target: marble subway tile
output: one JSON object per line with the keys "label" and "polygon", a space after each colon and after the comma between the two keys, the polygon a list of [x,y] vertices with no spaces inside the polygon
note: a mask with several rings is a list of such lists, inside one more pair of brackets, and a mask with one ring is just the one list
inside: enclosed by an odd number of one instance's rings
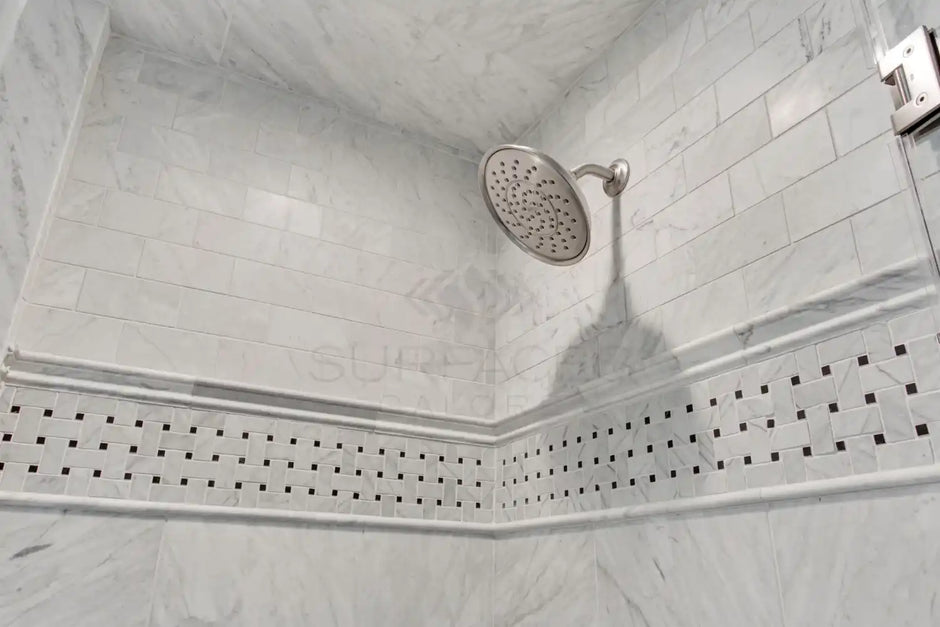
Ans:
{"label": "marble subway tile", "polygon": [[258,121],[265,126],[290,130],[297,129],[304,101],[300,98],[283,92],[274,92],[265,85],[253,82],[240,82],[229,80],[225,84],[220,103],[221,110],[234,115]]}
{"label": "marble subway tile", "polygon": [[729,24],[736,19],[746,11],[753,0],[707,0],[704,9],[704,16],[706,28],[709,38],[713,37]]}
{"label": "marble subway tile", "polygon": [[751,315],[758,315],[799,301],[823,290],[857,278],[860,272],[850,225],[845,222],[841,222],[784,249],[778,251],[748,266],[744,273]]}
{"label": "marble subway tile", "polygon": [[645,95],[669,78],[685,59],[692,57],[705,42],[705,23],[701,11],[695,11],[681,24],[674,29],[660,44],[655,51],[640,63],[638,70],[641,94]]}
{"label": "marble subway tile", "polygon": [[119,151],[138,156],[152,159],[159,162],[198,171],[205,171],[209,163],[209,150],[203,143],[191,135],[162,127],[143,124],[128,120],[124,125],[120,141],[117,146]]}
{"label": "marble subway tile", "polygon": [[116,118],[104,126],[98,125],[83,128],[79,134],[73,158],[70,165],[69,176],[80,181],[112,189],[119,189],[145,195],[152,195],[162,166],[156,161],[116,151],[120,134],[121,118]]}
{"label": "marble subway tile", "polygon": [[721,119],[727,119],[769,90],[775,85],[808,62],[811,57],[803,32],[799,24],[794,22],[760,47],[752,54],[715,82]]}
{"label": "marble subway tile", "polygon": [[[181,329],[254,341],[264,341],[268,334],[270,317],[270,305],[221,295],[192,290],[185,290],[180,301],[177,327]],[[239,312],[235,317],[231,312]]]}
{"label": "marble subway tile", "polygon": [[728,275],[665,304],[662,308],[663,334],[668,345],[680,346],[688,342],[731,327],[734,323],[747,318],[748,303],[745,294],[745,287],[742,272],[737,272]]}
{"label": "marble subway tile", "polygon": [[19,347],[25,350],[106,362],[114,360],[122,325],[121,321],[93,316],[85,314],[31,305],[23,307],[17,330],[16,340]]}
{"label": "marble subway tile", "polygon": [[852,229],[855,236],[860,264],[864,273],[871,273],[917,256],[925,256],[929,253],[919,226],[915,221],[913,205],[914,201],[909,191],[904,191],[876,205],[857,214],[851,218]]}
{"label": "marble subway tile", "polygon": [[726,175],[720,175],[700,187],[666,209],[654,216],[650,222],[639,227],[638,230],[654,237],[657,255],[662,256],[679,247],[733,216],[734,212],[728,178]]}
{"label": "marble subway tile", "polygon": [[224,82],[223,78],[215,71],[210,68],[193,66],[173,61],[148,53],[145,57],[137,80],[142,84],[152,86],[184,97],[209,103],[219,103]]}
{"label": "marble subway tile", "polygon": [[753,52],[754,46],[749,32],[750,26],[747,16],[741,16],[722,30],[699,49],[677,69],[673,76],[676,103],[681,106],[713,84],[723,75]]}
{"label": "marble subway tile", "polygon": [[890,115],[893,111],[889,90],[873,75],[829,104],[827,110],[836,150],[841,157],[891,129]]}
{"label": "marble subway tile", "polygon": [[68,180],[64,185],[58,201],[54,207],[55,215],[73,221],[92,225],[96,224],[100,216],[102,206],[107,193],[105,188],[75,180]]}
{"label": "marble subway tile", "polygon": [[116,116],[121,116],[140,123],[148,123],[168,128],[172,123],[177,106],[178,97],[174,94],[130,80],[125,80],[100,72],[90,94],[83,122],[86,126],[90,122],[106,121]]}
{"label": "marble subway tile", "polygon": [[224,180],[200,173],[176,167],[166,167],[160,176],[155,195],[159,199],[228,216],[239,217],[243,215],[247,189],[243,184]]}
{"label": "marble subway tile", "polygon": [[128,322],[124,324],[117,350],[115,362],[124,365],[208,377],[213,377],[219,338],[202,334]]}
{"label": "marble subway tile", "polygon": [[290,164],[265,157],[252,152],[226,148],[213,148],[208,173],[211,175],[245,183],[251,186],[282,194],[288,192],[288,183],[291,173],[291,168]]}
{"label": "marble subway tile", "polygon": [[62,264],[40,259],[36,263],[24,292],[23,296],[26,301],[34,304],[67,309],[71,309],[75,307],[85,274],[85,269],[77,266]]}
{"label": "marble subway tile", "polygon": [[757,100],[721,125],[685,151],[682,155],[689,187],[694,188],[712,178],[751,153],[769,141],[771,137],[764,100]]}
{"label": "marble subway tile", "polygon": [[183,286],[212,291],[223,292],[229,287],[234,264],[233,258],[214,253],[158,241],[150,240],[145,244],[138,271],[138,276]]}
{"label": "marble subway tile", "polygon": [[795,0],[785,3],[774,2],[773,0],[757,0],[748,12],[752,26],[755,43],[760,45],[769,40],[786,27],[792,27],[794,22],[805,12],[820,0]]}
{"label": "marble subway tile", "polygon": [[741,211],[795,183],[836,159],[826,114],[819,113],[774,140],[732,168],[730,173],[736,211]]}
{"label": "marble subway tile", "polygon": [[870,75],[872,69],[868,67],[868,58],[859,33],[851,33],[824,51],[810,63],[781,82],[767,93],[767,106],[774,135],[779,135],[838,97]]}
{"label": "marble subway tile", "polygon": [[180,301],[180,289],[175,286],[89,270],[86,274],[77,305],[78,311],[106,316],[114,318],[171,326],[175,325]]}
{"label": "marble subway tile", "polygon": [[648,134],[644,140],[647,151],[646,162],[649,168],[654,169],[677,155],[690,145],[718,126],[717,104],[713,90],[709,89],[693,99],[662,124]]}
{"label": "marble subway tile", "polygon": [[890,197],[902,190],[892,157],[893,141],[884,137],[876,139],[800,181],[784,191],[784,203],[787,209],[787,219],[792,239],[797,240]]}
{"label": "marble subway tile", "polygon": [[250,118],[234,115],[223,110],[221,104],[203,102],[184,98],[180,102],[171,125],[174,129],[195,136],[209,143],[244,150],[254,149],[258,134],[259,122]]}
{"label": "marble subway tile", "polygon": [[57,219],[51,225],[43,255],[46,259],[92,268],[131,275],[135,274],[144,244],[143,238]]}
{"label": "marble subway tile", "polygon": [[100,211],[99,226],[132,234],[185,245],[191,244],[195,233],[198,212],[189,208],[120,191],[110,191]]}
{"label": "marble subway tile", "polygon": [[210,213],[202,213],[198,218],[194,242],[196,248],[268,263],[274,263],[280,255],[280,232],[276,230],[235,219]]}

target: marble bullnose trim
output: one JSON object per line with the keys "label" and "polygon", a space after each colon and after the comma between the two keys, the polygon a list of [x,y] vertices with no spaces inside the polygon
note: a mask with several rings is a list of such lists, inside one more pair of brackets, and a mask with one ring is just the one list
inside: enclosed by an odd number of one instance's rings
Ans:
{"label": "marble bullnose trim", "polygon": [[417,411],[399,411],[372,404],[307,395],[291,391],[98,362],[13,349],[8,355],[0,375],[0,380],[10,385],[110,396],[122,399],[189,407],[195,409],[245,413],[270,417],[307,421],[379,432],[475,444],[491,445],[495,443],[492,422],[487,420]]}
{"label": "marble bullnose trim", "polygon": [[489,537],[493,538],[571,528],[602,526],[660,516],[727,509],[755,505],[940,483],[940,463],[929,466],[888,471],[789,485],[750,489],[729,493],[659,502],[604,510],[509,522],[478,522],[388,518],[361,515],[245,508],[175,503],[161,503],[100,498],[24,493],[0,492],[0,509],[23,510],[53,510],[102,513],[144,518],[189,519],[225,522],[248,522],[316,527],[345,527],[382,530],[393,530]]}

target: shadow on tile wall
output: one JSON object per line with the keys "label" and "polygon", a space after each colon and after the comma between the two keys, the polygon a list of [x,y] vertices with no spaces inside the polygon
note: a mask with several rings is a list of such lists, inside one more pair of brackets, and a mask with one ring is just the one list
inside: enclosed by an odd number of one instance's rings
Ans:
{"label": "shadow on tile wall", "polygon": [[[558,362],[548,396],[541,406],[550,405],[563,400],[573,400],[590,395],[590,390],[605,379],[652,368],[657,378],[680,371],[678,361],[670,353],[670,344],[660,329],[643,317],[636,317],[631,306],[629,286],[623,279],[624,271],[623,249],[616,238],[610,246],[611,278],[602,306],[595,314],[592,322],[581,327],[582,342],[570,347],[556,358]],[[616,197],[610,206],[613,234],[622,233],[623,208],[621,197]]]}

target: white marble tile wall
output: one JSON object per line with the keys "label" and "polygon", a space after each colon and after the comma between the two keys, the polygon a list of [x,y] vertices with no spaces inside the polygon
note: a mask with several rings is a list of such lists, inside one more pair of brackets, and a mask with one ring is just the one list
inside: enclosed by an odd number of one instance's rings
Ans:
{"label": "white marble tile wall", "polygon": [[689,384],[681,384],[644,398],[593,411],[550,427],[544,427],[498,448],[496,460],[495,520],[519,520],[789,484],[933,464],[940,459],[940,335],[940,310],[926,309],[858,330],[761,362]]}
{"label": "white marble tile wall", "polygon": [[[569,394],[584,384],[717,332],[880,272],[899,262],[921,263],[929,254],[898,148],[890,128],[891,92],[877,80],[866,23],[851,0],[780,1],[660,0],[584,76],[563,101],[519,141],[545,150],[570,167],[585,161],[606,163],[617,157],[627,157],[634,171],[628,190],[612,205],[594,180],[582,184],[594,212],[593,253],[573,268],[544,266],[504,242],[498,263],[510,296],[496,324],[496,413],[503,417]],[[873,304],[870,298],[858,298],[856,308]],[[604,353],[618,353],[618,360],[606,361]]]}
{"label": "white marble tile wall", "polygon": [[55,193],[88,80],[93,73],[94,65],[107,36],[107,10],[100,4],[87,0],[17,0],[3,3],[0,11],[0,171],[4,174],[0,180],[0,346],[5,345],[16,302],[48,207]]}
{"label": "white marble tile wall", "polygon": [[322,512],[372,516],[478,522],[492,522],[496,451],[491,447],[461,444],[254,415],[221,413],[36,389],[7,387],[0,391],[0,491],[52,494],[128,500]]}
{"label": "white marble tile wall", "polygon": [[490,416],[492,408],[494,270],[493,227],[476,190],[475,163],[408,141],[400,133],[351,119],[326,106],[210,67],[196,66],[149,51],[121,38],[109,41],[93,89],[69,177],[29,285],[14,340],[23,349],[302,391],[325,396],[461,415]]}
{"label": "white marble tile wall", "polygon": [[9,626],[108,625],[317,625],[340,627],[361,625],[482,627],[490,625],[493,539],[359,530],[191,521],[4,510],[0,514],[0,582],[5,584],[0,595],[0,622]]}
{"label": "white marble tile wall", "polygon": [[940,493],[935,485],[742,508],[659,517],[558,533],[496,540],[495,626],[565,627],[571,625],[670,627],[717,627],[758,624],[769,627],[800,627],[818,625],[877,627],[886,624],[916,627],[935,624],[940,619],[934,597],[940,547],[933,532],[932,517],[937,516]]}

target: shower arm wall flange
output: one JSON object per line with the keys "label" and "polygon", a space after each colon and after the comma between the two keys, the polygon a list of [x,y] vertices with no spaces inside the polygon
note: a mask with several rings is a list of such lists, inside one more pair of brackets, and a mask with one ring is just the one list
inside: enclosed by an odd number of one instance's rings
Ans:
{"label": "shower arm wall flange", "polygon": [[628,162],[623,159],[616,159],[607,167],[590,163],[581,165],[573,169],[572,173],[575,178],[579,179],[586,175],[591,175],[600,178],[604,181],[603,186],[605,193],[612,198],[617,196],[625,189],[630,177],[630,168]]}

